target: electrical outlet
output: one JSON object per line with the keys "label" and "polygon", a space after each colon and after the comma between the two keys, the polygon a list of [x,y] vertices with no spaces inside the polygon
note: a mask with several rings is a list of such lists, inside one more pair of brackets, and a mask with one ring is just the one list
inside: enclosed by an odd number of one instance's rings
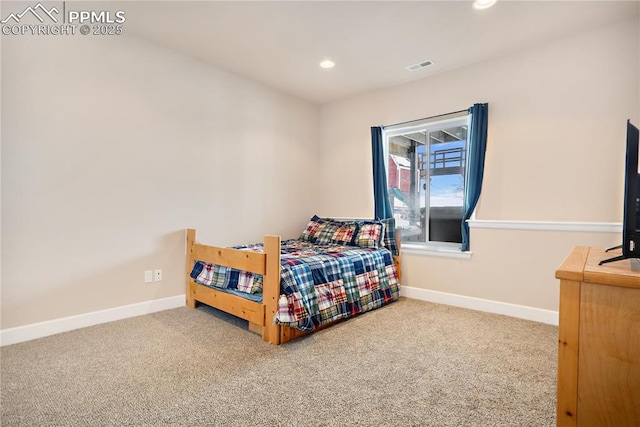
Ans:
{"label": "electrical outlet", "polygon": [[156,269],[158,270],[154,270],[154,281],[161,281],[162,279],[162,270],[160,269]]}
{"label": "electrical outlet", "polygon": [[151,283],[153,280],[153,271],[151,270],[146,270],[144,273],[144,282],[147,283]]}

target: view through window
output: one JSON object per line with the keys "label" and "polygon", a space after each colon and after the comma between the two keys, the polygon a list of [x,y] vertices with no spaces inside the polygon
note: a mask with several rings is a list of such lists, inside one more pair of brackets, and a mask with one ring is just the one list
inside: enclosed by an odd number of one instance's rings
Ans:
{"label": "view through window", "polygon": [[431,122],[424,124],[385,130],[385,140],[388,153],[388,163],[387,167],[389,196],[397,226],[402,230],[402,241],[419,243],[458,244],[462,242],[461,225],[463,214],[467,152],[467,135],[469,127],[469,115]]}

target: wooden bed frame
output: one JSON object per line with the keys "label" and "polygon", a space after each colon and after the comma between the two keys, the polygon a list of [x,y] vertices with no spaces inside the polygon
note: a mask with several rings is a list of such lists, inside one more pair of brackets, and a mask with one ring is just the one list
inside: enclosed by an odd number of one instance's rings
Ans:
{"label": "wooden bed frame", "polygon": [[[246,251],[230,248],[212,246],[196,243],[196,230],[187,228],[186,244],[186,305],[191,308],[195,308],[198,301],[248,321],[250,331],[260,334],[263,340],[275,345],[282,344],[307,333],[287,326],[274,324],[273,319],[278,309],[278,302],[280,295],[280,248],[281,240],[279,236],[268,235],[264,237],[264,251],[260,253]],[[263,275],[263,303],[253,301],[209,287],[197,283],[189,276],[196,260],[251,272]],[[400,254],[394,257],[399,283],[401,277],[400,262]],[[400,250],[400,232],[396,230],[396,243]]]}

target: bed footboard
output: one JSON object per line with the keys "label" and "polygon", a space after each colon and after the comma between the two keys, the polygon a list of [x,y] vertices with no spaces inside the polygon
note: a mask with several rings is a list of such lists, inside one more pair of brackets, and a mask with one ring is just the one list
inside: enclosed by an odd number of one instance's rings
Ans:
{"label": "bed footboard", "polygon": [[[244,251],[236,249],[204,245],[196,242],[196,233],[194,229],[187,229],[186,241],[187,245],[186,280],[186,305],[191,308],[195,308],[198,301],[236,316],[248,321],[250,330],[261,334],[264,340],[273,344],[281,344],[281,328],[273,322],[278,306],[278,301],[280,290],[280,236],[264,236],[264,253]],[[263,303],[252,301],[205,286],[198,284],[191,278],[190,273],[196,260],[251,272],[263,275]]]}

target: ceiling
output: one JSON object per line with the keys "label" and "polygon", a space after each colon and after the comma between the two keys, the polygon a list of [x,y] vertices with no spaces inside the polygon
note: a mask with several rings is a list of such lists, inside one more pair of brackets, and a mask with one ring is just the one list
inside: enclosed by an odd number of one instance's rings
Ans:
{"label": "ceiling", "polygon": [[[314,103],[322,104],[368,91],[400,84],[508,54],[514,51],[570,34],[637,17],[640,3],[636,1],[500,1],[488,10],[474,10],[470,1],[350,1],[171,1],[109,2],[109,10],[118,7],[126,12],[125,31]],[[434,60],[434,65],[411,73],[405,68],[426,60]],[[318,62],[329,57],[337,63],[334,69],[321,69]]]}

